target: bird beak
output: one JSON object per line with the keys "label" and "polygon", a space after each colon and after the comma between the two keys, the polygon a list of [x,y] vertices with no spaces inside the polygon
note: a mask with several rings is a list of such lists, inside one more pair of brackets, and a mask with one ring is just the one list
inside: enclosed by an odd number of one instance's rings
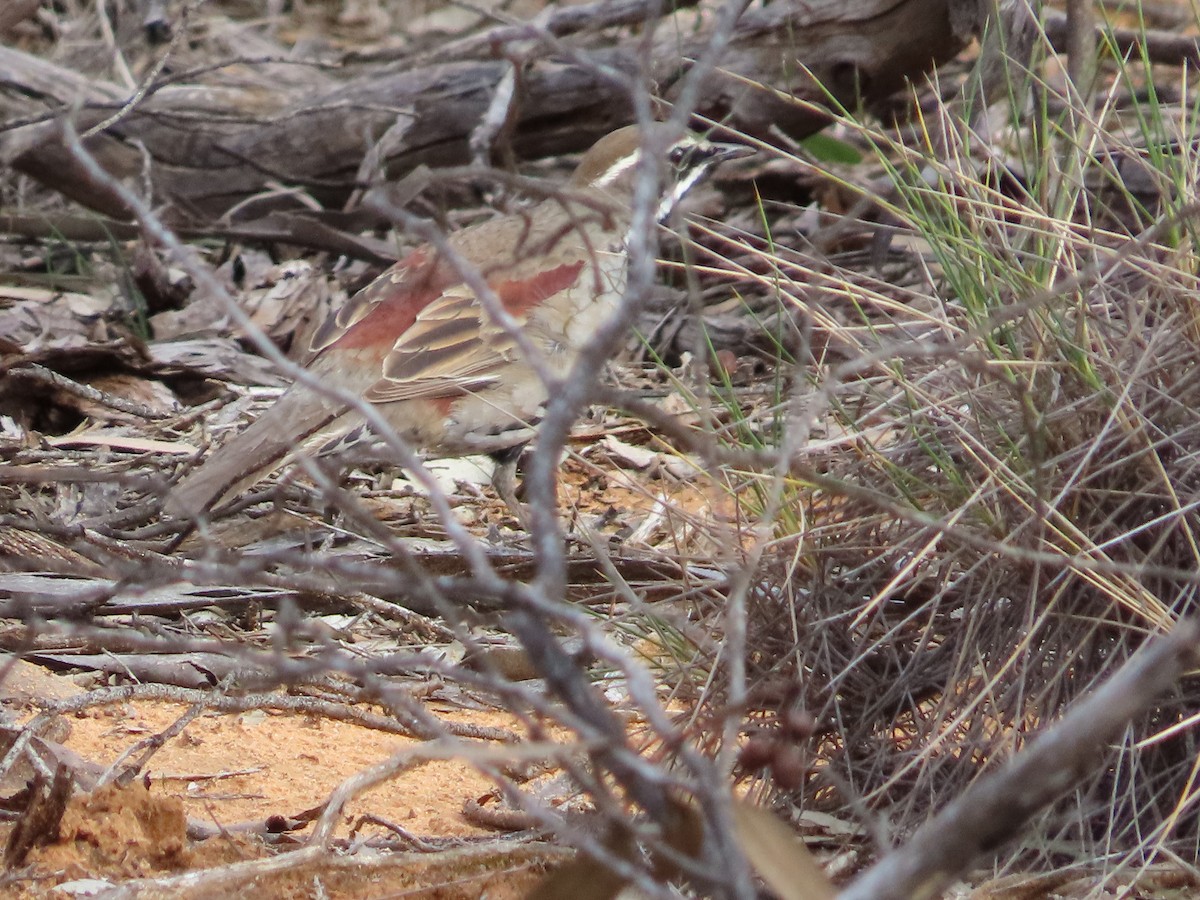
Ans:
{"label": "bird beak", "polygon": [[755,149],[746,145],[710,142],[711,150],[711,158],[714,163],[718,163],[734,159],[747,157],[756,153]]}

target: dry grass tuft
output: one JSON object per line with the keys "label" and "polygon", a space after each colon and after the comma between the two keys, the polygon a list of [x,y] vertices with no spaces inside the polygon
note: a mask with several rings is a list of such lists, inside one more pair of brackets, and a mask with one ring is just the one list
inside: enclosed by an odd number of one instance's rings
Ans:
{"label": "dry grass tuft", "polygon": [[[772,529],[748,595],[746,676],[752,733],[804,748],[803,766],[770,763],[751,779],[794,815],[818,810],[851,821],[878,818],[896,838],[916,827],[1119,667],[1145,639],[1194,610],[1200,549],[1200,330],[1190,144],[1162,153],[1174,133],[1187,132],[1188,109],[1142,111],[1141,132],[1132,136],[1112,130],[1122,111],[1114,90],[1112,116],[1069,129],[1070,104],[1048,105],[1029,129],[1012,129],[986,141],[950,112],[924,125],[931,144],[901,143],[849,121],[843,135],[874,145],[894,187],[874,198],[877,218],[903,235],[873,261],[880,267],[907,260],[908,277],[879,290],[853,252],[833,253],[819,263],[786,262],[787,251],[770,252],[770,295],[797,314],[791,346],[798,349],[785,401],[774,409],[776,432],[801,445],[790,475],[739,493],[748,515],[768,514]],[[1069,801],[1050,812],[1008,859],[1021,868],[1153,859],[1164,850],[1194,859],[1200,834],[1194,808],[1197,748],[1186,718],[1200,705],[1200,683],[1194,678],[1137,723]],[[1162,190],[1148,203],[1125,188],[1116,204],[1084,189],[1109,171],[1114,146],[1152,175]],[[811,738],[788,725],[811,715]],[[774,220],[775,241],[799,218]],[[823,177],[846,184],[846,176],[825,168]],[[730,267],[751,268],[732,252]]]}

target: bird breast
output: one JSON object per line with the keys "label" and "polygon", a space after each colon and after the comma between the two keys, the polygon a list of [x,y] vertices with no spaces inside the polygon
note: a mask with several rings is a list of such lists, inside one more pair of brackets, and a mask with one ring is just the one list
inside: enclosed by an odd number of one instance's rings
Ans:
{"label": "bird breast", "polygon": [[543,304],[530,315],[528,330],[536,345],[545,353],[547,364],[558,378],[566,375],[579,349],[588,343],[597,331],[614,313],[626,287],[627,269],[623,253],[595,249],[576,282],[551,301]]}

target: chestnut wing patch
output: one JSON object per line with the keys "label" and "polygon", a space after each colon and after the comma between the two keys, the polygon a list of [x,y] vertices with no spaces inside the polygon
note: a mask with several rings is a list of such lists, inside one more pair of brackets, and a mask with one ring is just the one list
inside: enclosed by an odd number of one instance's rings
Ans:
{"label": "chestnut wing patch", "polygon": [[[431,301],[420,311],[383,360],[382,377],[364,395],[371,402],[395,402],[408,399],[450,397],[478,391],[496,383],[505,366],[515,359],[518,352],[512,339],[503,329],[485,320],[484,314],[474,295],[463,285],[457,285]],[[553,268],[527,279],[498,279],[491,286],[509,313],[520,323],[524,323],[533,307],[550,297],[571,287],[578,281],[584,263],[580,261]]]}
{"label": "chestnut wing patch", "polygon": [[309,349],[310,354],[317,354],[335,344],[345,347],[359,347],[369,345],[381,329],[392,328],[399,334],[411,325],[421,307],[457,280],[428,248],[422,247],[413,251],[356,294],[325,320],[312,336]]}

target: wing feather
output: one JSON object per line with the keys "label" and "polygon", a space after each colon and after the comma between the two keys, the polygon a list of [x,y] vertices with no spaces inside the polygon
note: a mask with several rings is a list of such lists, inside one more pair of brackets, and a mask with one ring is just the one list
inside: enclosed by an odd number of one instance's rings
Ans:
{"label": "wing feather", "polygon": [[439,296],[421,311],[412,325],[398,339],[384,358],[381,379],[368,389],[366,396],[372,402],[392,402],[420,398],[452,397],[477,391],[495,383],[503,367],[513,360],[514,344],[503,330],[485,321],[481,308],[465,287],[458,287]]}
{"label": "wing feather", "polygon": [[434,295],[456,279],[449,275],[429,248],[422,247],[413,251],[352,297],[322,323],[310,339],[309,358],[336,344],[353,328],[377,310],[381,305],[407,302],[420,303],[424,297]]}

